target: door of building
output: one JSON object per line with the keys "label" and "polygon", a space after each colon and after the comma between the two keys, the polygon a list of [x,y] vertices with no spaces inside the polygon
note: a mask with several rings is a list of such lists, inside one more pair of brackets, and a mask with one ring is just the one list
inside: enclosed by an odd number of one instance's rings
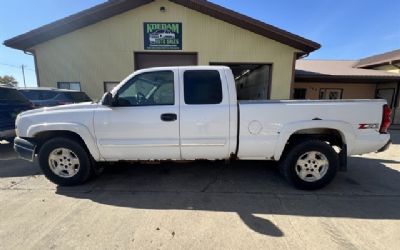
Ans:
{"label": "door of building", "polygon": [[183,52],[179,53],[161,52],[135,52],[134,55],[135,70],[153,67],[172,66],[186,66],[197,65],[197,53],[189,53]]}

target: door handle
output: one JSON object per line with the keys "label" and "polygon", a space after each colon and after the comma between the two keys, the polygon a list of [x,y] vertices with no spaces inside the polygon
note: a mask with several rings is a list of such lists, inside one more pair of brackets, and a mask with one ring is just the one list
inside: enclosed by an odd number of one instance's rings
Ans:
{"label": "door handle", "polygon": [[163,113],[165,114],[161,114],[161,120],[166,122],[173,121],[177,120],[177,115],[173,113]]}

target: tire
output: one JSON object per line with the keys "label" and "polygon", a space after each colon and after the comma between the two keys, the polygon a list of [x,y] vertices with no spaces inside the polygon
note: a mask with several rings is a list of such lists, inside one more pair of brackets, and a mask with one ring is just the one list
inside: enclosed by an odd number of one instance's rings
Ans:
{"label": "tire", "polygon": [[75,141],[64,137],[58,137],[45,142],[42,146],[39,152],[39,165],[47,179],[48,179],[52,182],[61,186],[71,186],[83,184],[90,176],[93,170],[89,154],[82,145]]}
{"label": "tire", "polygon": [[339,159],[335,150],[328,144],[322,141],[317,140],[301,141],[290,147],[281,158],[280,167],[280,172],[287,181],[297,189],[306,190],[314,190],[322,188],[329,184],[333,179],[337,172],[339,164]]}

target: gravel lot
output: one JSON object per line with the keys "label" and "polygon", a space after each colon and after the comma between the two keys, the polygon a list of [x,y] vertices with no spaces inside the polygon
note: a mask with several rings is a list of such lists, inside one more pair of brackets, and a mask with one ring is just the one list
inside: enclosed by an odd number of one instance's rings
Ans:
{"label": "gravel lot", "polygon": [[400,245],[400,130],[392,133],[394,144],[388,151],[378,154],[373,153],[349,159],[349,169],[347,173],[339,173],[334,182],[325,189],[314,192],[305,192],[292,189],[280,178],[275,164],[266,162],[239,162],[232,164],[202,162],[183,164],[168,163],[157,165],[118,165],[107,169],[103,175],[83,186],[75,187],[58,187],[45,179],[36,164],[16,159],[10,144],[0,144],[0,249],[69,249],[74,248],[97,249],[277,249],[397,249]]}

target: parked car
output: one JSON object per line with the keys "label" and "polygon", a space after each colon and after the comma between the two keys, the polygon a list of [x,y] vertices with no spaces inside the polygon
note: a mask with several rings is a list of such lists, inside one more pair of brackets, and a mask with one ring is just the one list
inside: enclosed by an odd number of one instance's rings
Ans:
{"label": "parked car", "polygon": [[315,189],[323,187],[332,181],[338,170],[346,170],[347,156],[385,150],[390,143],[390,136],[387,132],[390,122],[390,110],[385,100],[324,100],[310,101],[304,100],[238,101],[233,73],[228,67],[218,66],[192,66],[190,67],[168,67],[139,70],[128,77],[110,92],[105,94],[99,103],[68,105],[29,111],[20,114],[17,119],[17,136],[14,146],[21,158],[32,160],[37,153],[41,168],[48,179],[60,185],[75,185],[84,183],[90,175],[101,170],[95,162],[163,160],[171,160],[175,161],[205,159],[273,160],[279,162],[281,172],[288,182],[301,189]]}
{"label": "parked car", "polygon": [[19,93],[17,89],[11,86],[7,85],[0,84],[0,140],[4,139],[9,140],[15,136],[15,120],[18,114],[23,111],[28,110],[33,108],[32,103],[28,100],[20,93]]}
{"label": "parked car", "polygon": [[47,107],[60,105],[93,101],[87,95],[86,93],[80,91],[60,89],[48,88],[41,87],[37,88],[22,88],[18,90],[36,106],[34,107]]}

